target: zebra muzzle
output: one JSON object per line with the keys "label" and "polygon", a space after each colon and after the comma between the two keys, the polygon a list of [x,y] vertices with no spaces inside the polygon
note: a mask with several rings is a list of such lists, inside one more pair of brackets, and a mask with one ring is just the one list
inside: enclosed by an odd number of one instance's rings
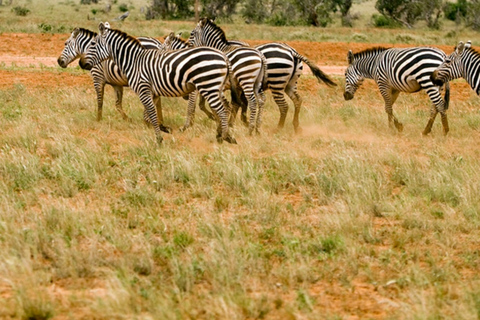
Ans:
{"label": "zebra muzzle", "polygon": [[438,86],[443,86],[444,82],[444,81],[438,78],[438,73],[435,71],[431,74],[430,79],[432,82],[433,83]]}
{"label": "zebra muzzle", "polygon": [[348,92],[344,92],[344,99],[347,100],[351,100],[355,97],[354,96],[352,93]]}

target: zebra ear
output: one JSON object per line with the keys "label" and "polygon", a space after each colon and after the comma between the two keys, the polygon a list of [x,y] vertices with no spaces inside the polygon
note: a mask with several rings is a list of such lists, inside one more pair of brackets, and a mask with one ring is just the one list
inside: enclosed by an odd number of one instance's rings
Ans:
{"label": "zebra ear", "polygon": [[109,23],[110,22],[105,22],[104,24],[106,28],[111,29],[111,27]]}
{"label": "zebra ear", "polygon": [[183,33],[184,32],[180,32],[176,34],[178,35],[175,37],[181,38]]}
{"label": "zebra ear", "polygon": [[[99,25],[99,30],[101,35],[103,35],[107,28],[107,27],[102,21]],[[107,23],[108,25],[108,22]]]}
{"label": "zebra ear", "polygon": [[353,64],[354,60],[354,56],[352,51],[350,49],[347,55],[347,60],[349,65]]}
{"label": "zebra ear", "polygon": [[73,39],[74,37],[75,39],[80,32],[80,29],[79,28],[75,28],[72,32]]}
{"label": "zebra ear", "polygon": [[456,49],[457,54],[460,55],[463,53],[465,46],[465,44],[461,41],[460,41],[457,46]]}
{"label": "zebra ear", "polygon": [[471,40],[468,40],[465,45],[465,48],[471,48]]}

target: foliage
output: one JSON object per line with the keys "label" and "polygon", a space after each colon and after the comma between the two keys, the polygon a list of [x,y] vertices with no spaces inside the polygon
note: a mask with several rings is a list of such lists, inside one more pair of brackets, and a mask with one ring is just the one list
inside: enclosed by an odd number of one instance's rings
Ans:
{"label": "foliage", "polygon": [[466,25],[472,28],[473,30],[480,31],[480,0],[472,0],[472,1],[468,3],[468,8],[466,18]]}
{"label": "foliage", "polygon": [[13,12],[18,16],[25,16],[30,13],[30,10],[27,8],[23,6],[17,6],[12,8],[12,12]]}
{"label": "foliage", "polygon": [[443,10],[445,17],[449,20],[453,21],[457,21],[457,19],[464,18],[466,17],[468,8],[468,4],[467,0],[457,0],[457,2],[456,3],[450,2],[446,2],[444,5]]}
{"label": "foliage", "polygon": [[94,3],[92,4],[96,4],[100,1],[98,0],[80,0],[80,4],[83,4],[88,5]]}
{"label": "foliage", "polygon": [[380,14],[373,14],[372,17],[372,22],[373,26],[383,28],[381,27],[388,28],[395,28],[400,26],[402,25],[390,17]]}
{"label": "foliage", "polygon": [[214,17],[229,18],[235,13],[238,2],[238,0],[199,0],[202,8],[202,13],[201,11],[202,16],[214,18]]}
{"label": "foliage", "polygon": [[418,20],[422,20],[426,21],[428,27],[434,29],[439,29],[440,25],[440,20],[443,4],[443,0],[377,0],[375,8],[383,15],[402,24],[411,29]]}
{"label": "foliage", "polygon": [[295,6],[299,14],[300,20],[304,22],[304,24],[316,26],[326,27],[332,20],[330,16],[330,12],[334,10],[335,6],[333,2],[324,0],[292,0],[292,2]]}
{"label": "foliage", "polygon": [[128,10],[128,5],[124,3],[123,3],[119,5],[118,8],[120,12],[127,12]]}
{"label": "foliage", "polygon": [[157,18],[166,19],[175,19],[188,18],[192,17],[193,13],[192,9],[194,4],[194,0],[174,0],[170,1],[166,0],[153,0],[151,5],[147,9],[146,15],[146,19],[149,20]]}

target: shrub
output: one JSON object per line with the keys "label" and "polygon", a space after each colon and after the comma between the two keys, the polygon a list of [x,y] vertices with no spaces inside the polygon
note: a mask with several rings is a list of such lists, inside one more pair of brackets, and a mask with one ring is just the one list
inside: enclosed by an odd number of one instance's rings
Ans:
{"label": "shrub", "polygon": [[400,26],[398,25],[400,24],[391,18],[380,14],[373,14],[372,17],[372,23],[375,27],[394,28]]}
{"label": "shrub", "polygon": [[120,7],[118,7],[120,12],[127,12],[128,10],[128,5],[123,3],[118,6]]}
{"label": "shrub", "polygon": [[26,16],[31,11],[28,8],[20,6],[15,6],[17,7],[12,8],[12,11],[18,16]]}

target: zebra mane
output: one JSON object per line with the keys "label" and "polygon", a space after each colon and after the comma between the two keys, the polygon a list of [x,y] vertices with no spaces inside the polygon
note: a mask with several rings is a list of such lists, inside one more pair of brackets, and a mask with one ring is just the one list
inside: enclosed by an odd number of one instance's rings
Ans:
{"label": "zebra mane", "polygon": [[220,27],[213,22],[213,20],[206,18],[204,18],[200,21],[203,22],[205,27],[209,27],[218,33],[220,41],[221,41],[224,43],[228,43],[225,33]]}
{"label": "zebra mane", "polygon": [[180,36],[176,35],[172,36],[174,37],[174,41],[180,42],[181,43],[186,47],[190,47],[190,43],[186,40],[182,39]]}
{"label": "zebra mane", "polygon": [[358,52],[354,54],[354,60],[371,54],[377,54],[389,49],[390,48],[382,47],[372,47],[374,48],[369,48],[362,51]]}
{"label": "zebra mane", "polygon": [[111,28],[107,29],[111,32],[113,32],[121,37],[122,39],[131,43],[135,43],[139,45],[139,46],[143,48],[140,41],[137,38],[130,35],[118,29],[109,29]]}
{"label": "zebra mane", "polygon": [[88,37],[91,38],[93,38],[97,36],[99,34],[95,32],[88,29],[82,28],[77,28],[79,33],[84,34]]}

